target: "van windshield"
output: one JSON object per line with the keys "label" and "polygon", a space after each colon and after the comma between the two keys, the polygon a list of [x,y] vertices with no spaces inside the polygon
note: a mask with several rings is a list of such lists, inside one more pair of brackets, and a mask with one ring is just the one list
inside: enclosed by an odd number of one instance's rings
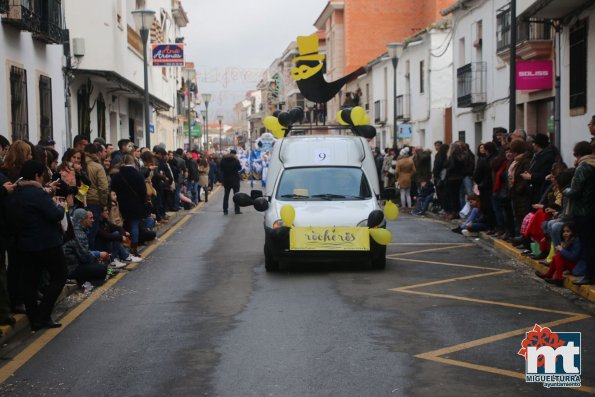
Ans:
{"label": "van windshield", "polygon": [[357,200],[372,199],[372,193],[368,182],[363,172],[360,168],[347,167],[313,167],[311,168],[296,168],[286,169],[281,176],[276,196],[277,200],[315,200],[320,201],[325,200],[330,201]]}

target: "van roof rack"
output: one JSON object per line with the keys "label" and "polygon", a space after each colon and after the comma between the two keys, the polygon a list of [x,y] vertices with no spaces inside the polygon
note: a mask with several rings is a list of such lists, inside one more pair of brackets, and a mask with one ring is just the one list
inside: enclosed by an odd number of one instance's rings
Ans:
{"label": "van roof rack", "polygon": [[339,131],[341,136],[343,135],[343,131],[348,132],[352,135],[358,135],[353,130],[353,126],[347,125],[313,125],[311,126],[301,126],[297,127],[293,126],[289,129],[285,131],[285,137],[292,135],[307,135],[308,132],[321,131]]}

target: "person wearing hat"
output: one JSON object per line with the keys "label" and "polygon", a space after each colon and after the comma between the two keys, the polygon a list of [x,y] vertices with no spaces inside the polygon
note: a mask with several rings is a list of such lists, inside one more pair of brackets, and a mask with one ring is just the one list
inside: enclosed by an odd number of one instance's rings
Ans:
{"label": "person wearing hat", "polygon": [[546,176],[550,174],[552,166],[558,157],[558,151],[552,146],[550,144],[548,135],[544,134],[536,134],[533,139],[532,147],[534,154],[530,164],[530,170],[520,175],[525,180],[530,181],[531,185],[532,204],[538,203],[540,200],[543,193],[549,186],[549,181],[546,181]]}
{"label": "person wearing hat", "polygon": [[[220,162],[220,170],[223,176],[224,193],[223,204],[223,211],[224,215],[228,215],[228,206],[230,191],[233,190],[234,196],[240,189],[240,177],[239,173],[241,170],[241,164],[236,156],[237,153],[235,149],[231,149],[229,153],[222,158]],[[235,214],[241,214],[240,208],[238,204],[234,203]]]}

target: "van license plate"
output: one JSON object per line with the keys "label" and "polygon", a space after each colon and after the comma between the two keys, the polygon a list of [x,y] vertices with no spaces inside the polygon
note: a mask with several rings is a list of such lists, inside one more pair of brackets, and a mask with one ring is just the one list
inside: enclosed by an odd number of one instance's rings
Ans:
{"label": "van license plate", "polygon": [[290,250],[323,251],[370,251],[370,246],[369,229],[366,227],[338,227],[331,226],[327,227],[293,227],[290,231]]}

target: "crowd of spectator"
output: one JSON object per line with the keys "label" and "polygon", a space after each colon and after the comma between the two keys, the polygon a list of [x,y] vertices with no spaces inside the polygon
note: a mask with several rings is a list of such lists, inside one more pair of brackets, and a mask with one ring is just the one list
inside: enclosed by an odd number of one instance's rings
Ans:
{"label": "crowd of spectator", "polygon": [[68,279],[80,285],[99,285],[130,263],[142,261],[137,247],[157,237],[154,228],[157,224],[168,222],[169,213],[194,207],[201,201],[208,201],[208,193],[217,181],[217,158],[194,150],[186,152],[179,148],[173,153],[160,144],[152,149],[136,147],[129,139],[119,140],[116,148],[100,137],[91,142],[84,135],[76,135],[72,146],[62,155],[55,150],[55,141],[43,140],[36,145],[24,140],[17,140],[11,143],[0,135],[0,278],[0,325],[14,325],[14,313],[26,313],[32,330],[61,326],[51,318],[54,305]]}
{"label": "crowd of spectator", "polygon": [[435,155],[432,167],[430,150],[419,147],[386,148],[384,156],[377,147],[374,156],[386,199],[395,199],[404,210],[411,210],[411,215],[423,215],[431,208],[447,220],[460,219],[460,224],[451,231],[474,237],[481,231],[512,244],[526,255],[549,267],[548,273],[536,273],[547,282],[559,286],[563,284],[565,270],[578,277],[572,282],[578,285],[595,283],[595,115],[588,125],[592,141],[580,141],[573,148],[574,164],[568,165],[562,161],[559,151],[545,134],[528,135],[525,131],[518,129],[509,134],[505,128],[495,128],[492,141],[479,144],[475,153],[461,140],[446,145],[439,141],[435,142]]}

